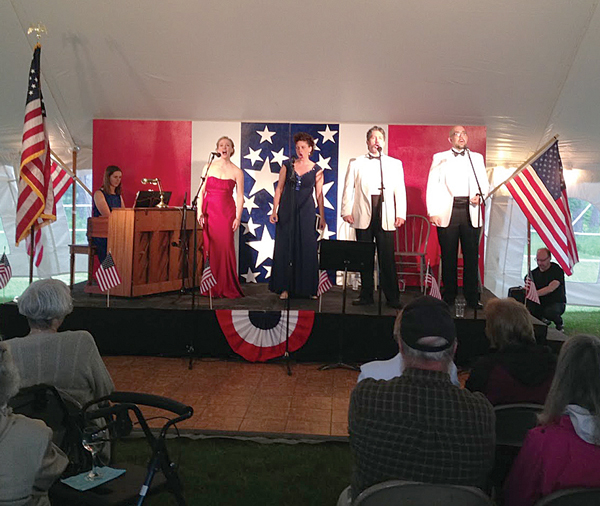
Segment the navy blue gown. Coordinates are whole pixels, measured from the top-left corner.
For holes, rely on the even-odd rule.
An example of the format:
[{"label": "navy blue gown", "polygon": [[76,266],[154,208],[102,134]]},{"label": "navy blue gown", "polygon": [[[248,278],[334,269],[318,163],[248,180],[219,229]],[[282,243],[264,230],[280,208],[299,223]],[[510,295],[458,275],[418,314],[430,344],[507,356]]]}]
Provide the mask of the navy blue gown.
[{"label": "navy blue gown", "polygon": [[[316,210],[313,195],[317,174],[321,169],[316,163],[312,170],[301,176],[294,173],[294,177],[290,177],[290,168],[286,165],[286,183],[281,197],[278,214],[278,221],[276,227],[273,263],[269,289],[277,294],[287,290],[291,296],[302,297],[316,296],[318,281],[317,233],[316,228]],[[289,277],[289,251],[292,251],[293,271],[290,281]]]},{"label": "navy blue gown", "polygon": [[[107,238],[92,238],[93,243],[96,248],[97,257],[101,264],[107,256]],[[108,194],[101,189],[100,191],[102,192],[110,209],[121,208],[121,195],[112,194]],[[102,216],[100,212],[97,208],[95,203],[92,198],[92,217],[97,217]]]}]

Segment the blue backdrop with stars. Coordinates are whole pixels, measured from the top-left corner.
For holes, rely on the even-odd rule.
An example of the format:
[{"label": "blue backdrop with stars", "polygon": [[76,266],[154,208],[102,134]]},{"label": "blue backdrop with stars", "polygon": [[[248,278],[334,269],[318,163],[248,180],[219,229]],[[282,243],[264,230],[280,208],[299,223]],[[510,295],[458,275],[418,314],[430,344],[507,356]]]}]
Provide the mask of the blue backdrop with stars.
[{"label": "blue backdrop with stars", "polygon": [[337,228],[337,214],[339,135],[339,124],[257,123],[241,123],[241,168],[244,173],[244,207],[239,234],[239,272],[242,282],[267,282],[270,277],[275,233],[275,226],[269,222],[278,175],[282,165],[292,155],[296,155],[292,137],[299,132],[308,132],[315,140],[315,148],[311,159],[324,169],[324,189],[325,216],[327,226],[320,238],[327,239],[334,239]]}]

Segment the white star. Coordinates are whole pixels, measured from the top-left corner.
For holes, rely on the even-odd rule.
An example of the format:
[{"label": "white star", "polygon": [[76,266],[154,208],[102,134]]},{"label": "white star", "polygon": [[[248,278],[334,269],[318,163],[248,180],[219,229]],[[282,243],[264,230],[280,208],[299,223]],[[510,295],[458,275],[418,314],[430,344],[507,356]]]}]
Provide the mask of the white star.
[{"label": "white star", "polygon": [[334,181],[330,181],[332,182],[326,183],[323,186],[324,208],[334,209],[334,207],[331,203],[327,198],[327,194],[328,192],[331,188],[334,183]]},{"label": "white star", "polygon": [[316,137],[314,140],[314,151],[320,151],[320,148],[318,146],[318,140]]},{"label": "white star", "polygon": [[264,162],[261,171],[250,170],[246,169],[247,174],[255,180],[255,182],[248,196],[256,195],[261,190],[265,190],[274,198],[274,183],[278,180],[279,176],[277,173],[271,172],[270,167],[270,163],[268,157]]},{"label": "white star", "polygon": [[244,226],[244,230],[243,234],[245,234],[249,233],[255,236],[256,238],[256,235],[255,230],[261,226],[253,223],[252,217],[250,217],[247,223],[242,223],[243,228]]},{"label": "white star", "polygon": [[274,208],[274,204],[272,201],[268,203],[269,205],[269,210],[268,215],[270,216],[273,212]]},{"label": "white star", "polygon": [[259,209],[259,206],[254,202],[255,198],[254,196],[250,198],[244,196],[244,202],[243,207],[247,210],[249,215],[250,215],[253,209]]},{"label": "white star", "polygon": [[268,266],[264,265],[262,267],[266,270],[265,277],[267,279],[271,277],[271,274],[272,266]]},{"label": "white star", "polygon": [[284,161],[289,159],[289,157],[288,157],[283,154],[284,148],[281,148],[279,152],[272,151],[272,156],[271,163],[277,163],[281,166],[282,166]]},{"label": "white star", "polygon": [[247,273],[248,274],[241,274],[241,276],[245,278],[247,284],[248,283],[257,283],[256,279],[259,274],[259,272],[253,272],[249,266]]},{"label": "white star", "polygon": [[320,229],[319,232],[319,236],[317,240],[328,240],[331,236],[335,235],[335,232],[333,232],[329,231],[327,223],[325,227],[322,231]]},{"label": "white star", "polygon": [[272,258],[274,247],[274,241],[271,237],[266,226],[264,226],[261,240],[255,241],[250,241],[245,244],[251,247],[258,252],[258,254],[255,266],[257,267],[261,265],[266,259]]},{"label": "white star", "polygon": [[326,129],[323,131],[318,131],[318,133],[322,135],[323,139],[323,144],[324,144],[329,141],[330,141],[335,144],[335,141],[334,136],[339,132],[330,130],[329,126],[327,125],[326,124]]},{"label": "white star", "polygon": [[275,134],[277,132],[271,132],[268,130],[268,126],[265,125],[265,127],[263,131],[256,131],[261,137],[260,143],[267,142],[271,143],[272,145],[272,141],[271,139]]},{"label": "white star", "polygon": [[252,166],[254,165],[256,161],[263,161],[263,160],[260,155],[261,153],[261,149],[255,150],[251,148],[249,148],[249,154],[244,156],[245,159],[249,159],[251,162]]},{"label": "white star", "polygon": [[322,169],[327,170],[332,170],[331,166],[329,164],[330,159],[331,161],[331,157],[323,158],[321,154],[319,152],[319,159],[317,163]]}]

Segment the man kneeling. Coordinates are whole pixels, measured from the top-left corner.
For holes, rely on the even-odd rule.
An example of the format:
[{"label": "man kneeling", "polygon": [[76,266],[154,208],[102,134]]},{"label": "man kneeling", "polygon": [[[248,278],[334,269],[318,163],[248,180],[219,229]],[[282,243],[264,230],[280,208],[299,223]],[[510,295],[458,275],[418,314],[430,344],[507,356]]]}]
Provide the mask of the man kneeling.
[{"label": "man kneeling", "polygon": [[408,304],[398,317],[394,329],[405,366],[403,375],[387,381],[367,378],[357,384],[351,396],[349,411],[349,427],[350,443],[355,461],[351,490],[353,500],[362,491],[374,484],[393,479],[430,483],[463,485],[483,487],[494,460],[495,436],[495,418],[492,406],[482,394],[469,392],[452,384],[448,371],[456,350],[456,330],[447,303],[426,295]]}]

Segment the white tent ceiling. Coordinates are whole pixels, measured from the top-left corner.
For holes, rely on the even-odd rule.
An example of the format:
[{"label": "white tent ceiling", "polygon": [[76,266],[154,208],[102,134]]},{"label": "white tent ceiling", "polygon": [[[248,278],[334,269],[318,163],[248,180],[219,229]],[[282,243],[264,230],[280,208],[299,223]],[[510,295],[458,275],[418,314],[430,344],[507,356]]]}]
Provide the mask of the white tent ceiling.
[{"label": "white tent ceiling", "polygon": [[0,147],[2,154],[18,152],[22,130],[27,75],[35,37],[26,35],[28,27],[41,21],[49,31],[42,39],[43,86],[54,148],[60,152],[73,144],[91,148],[93,118],[338,122],[375,122],[385,124],[476,124],[488,127],[488,166],[519,164],[553,134],[560,134],[564,166],[600,172],[600,0],[398,0],[360,1],[220,0],[155,2],[136,0],[0,0],[0,94]]}]

